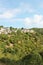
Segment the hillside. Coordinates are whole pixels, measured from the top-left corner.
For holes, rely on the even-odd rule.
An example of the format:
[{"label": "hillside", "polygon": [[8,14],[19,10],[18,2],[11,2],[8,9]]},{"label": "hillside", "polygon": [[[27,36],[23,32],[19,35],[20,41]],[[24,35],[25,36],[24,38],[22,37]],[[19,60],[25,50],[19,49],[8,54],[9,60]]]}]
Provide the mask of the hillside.
[{"label": "hillside", "polygon": [[6,27],[0,26],[0,65],[43,65],[43,28],[38,28],[26,29],[22,28],[20,29],[9,27],[10,28]]}]

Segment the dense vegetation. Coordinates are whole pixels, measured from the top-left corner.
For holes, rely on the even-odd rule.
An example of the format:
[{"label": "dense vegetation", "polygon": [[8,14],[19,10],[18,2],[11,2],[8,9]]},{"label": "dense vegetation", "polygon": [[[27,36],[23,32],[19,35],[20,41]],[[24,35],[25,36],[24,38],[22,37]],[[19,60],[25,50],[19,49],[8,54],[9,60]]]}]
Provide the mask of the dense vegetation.
[{"label": "dense vegetation", "polygon": [[[23,33],[25,32],[21,32],[21,30],[24,28],[20,29],[10,27],[10,29],[12,32],[7,34],[3,34],[5,33],[0,34],[0,65],[43,65],[43,28],[33,28],[29,30],[34,30],[34,32],[33,33],[27,32]],[[15,32],[13,31],[18,30]]]}]

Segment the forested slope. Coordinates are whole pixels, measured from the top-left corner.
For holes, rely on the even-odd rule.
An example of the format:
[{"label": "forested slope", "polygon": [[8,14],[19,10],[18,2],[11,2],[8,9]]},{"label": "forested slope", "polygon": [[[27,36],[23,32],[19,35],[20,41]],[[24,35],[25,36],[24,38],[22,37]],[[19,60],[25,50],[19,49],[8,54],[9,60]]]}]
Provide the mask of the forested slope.
[{"label": "forested slope", "polygon": [[[0,65],[43,65],[43,28],[32,28],[32,29],[29,29],[29,32],[23,32],[24,29],[22,28],[22,29],[12,28],[12,27],[10,27],[11,33],[6,34],[2,33],[0,34]],[[33,32],[33,31],[35,31]],[[26,30],[27,31],[27,30]],[[31,30],[32,30],[32,31]],[[31,32],[30,31],[31,31]]]}]

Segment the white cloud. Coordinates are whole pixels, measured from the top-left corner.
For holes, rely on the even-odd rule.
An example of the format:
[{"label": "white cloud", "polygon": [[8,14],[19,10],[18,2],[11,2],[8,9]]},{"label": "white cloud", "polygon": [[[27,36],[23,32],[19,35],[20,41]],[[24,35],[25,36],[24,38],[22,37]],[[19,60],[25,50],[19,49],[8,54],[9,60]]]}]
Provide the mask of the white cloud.
[{"label": "white cloud", "polygon": [[33,20],[33,24],[37,27],[43,27],[43,15],[34,15]]},{"label": "white cloud", "polygon": [[4,12],[0,13],[0,19],[2,18],[6,18],[9,19],[7,18],[17,17],[15,16],[21,12],[21,10],[16,8],[16,9],[5,10]]},{"label": "white cloud", "polygon": [[[31,17],[19,18],[10,18],[5,20],[8,20],[9,22],[13,22],[11,23],[16,22],[17,23],[18,22],[23,22],[21,23],[25,25],[24,26],[28,28],[29,27],[43,27],[43,15],[35,14]],[[9,16],[10,16],[10,15],[9,14]],[[18,23],[18,24],[19,24],[20,23]]]},{"label": "white cloud", "polygon": [[0,18],[10,18],[14,15],[8,11],[6,12],[5,12],[2,14],[0,14]]},{"label": "white cloud", "polygon": [[40,23],[42,20],[43,16],[41,15],[36,15],[38,14],[34,15],[33,19],[34,17],[33,21],[36,23]]},{"label": "white cloud", "polygon": [[[25,24],[25,26],[29,27],[28,26],[33,26],[33,27],[36,26],[36,27],[41,27],[41,25],[43,26],[43,15],[38,15],[38,14],[36,14],[33,17],[26,17],[26,18],[24,18],[24,24]],[[33,26],[33,25],[35,25]]]},{"label": "white cloud", "polygon": [[26,13],[33,13],[35,11],[31,5],[26,3],[20,3],[20,6],[19,4],[18,8],[11,9],[1,8],[0,6],[0,19],[5,18],[3,19],[8,18],[6,19],[12,18],[18,16],[16,15],[23,13],[21,14]]},{"label": "white cloud", "polygon": [[[22,23],[24,23],[24,24],[26,27],[33,26],[34,27],[34,26],[40,27],[41,25],[43,25],[43,15],[35,14],[32,17],[25,17],[25,18],[15,18],[15,19],[10,19],[11,21],[16,22],[20,21],[21,22],[22,21]],[[34,25],[34,26],[33,25]]]},{"label": "white cloud", "polygon": [[16,8],[12,10],[11,9],[11,13],[15,15],[19,14],[20,12],[21,14],[21,9],[20,8]]},{"label": "white cloud", "polygon": [[30,25],[32,20],[30,19],[32,18],[27,17],[23,19],[25,20],[24,21],[25,25]]}]

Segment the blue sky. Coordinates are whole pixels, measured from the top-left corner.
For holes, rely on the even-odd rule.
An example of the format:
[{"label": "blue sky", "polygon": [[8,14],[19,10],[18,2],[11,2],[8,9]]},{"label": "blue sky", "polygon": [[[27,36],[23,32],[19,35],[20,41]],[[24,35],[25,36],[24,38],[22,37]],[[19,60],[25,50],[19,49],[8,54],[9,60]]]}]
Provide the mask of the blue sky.
[{"label": "blue sky", "polygon": [[43,27],[43,0],[0,0],[0,25],[2,25],[8,27],[12,26],[13,27],[19,27],[17,28],[21,27],[19,28],[23,27],[26,28],[39,27]]}]

